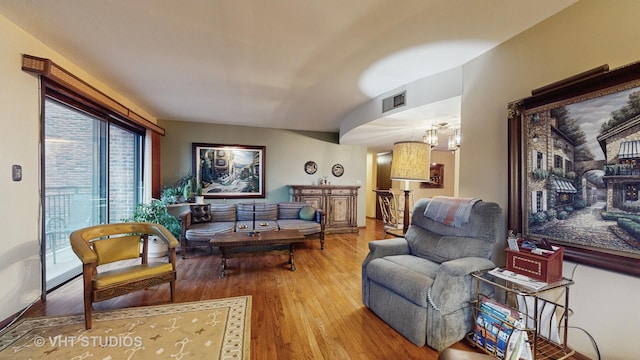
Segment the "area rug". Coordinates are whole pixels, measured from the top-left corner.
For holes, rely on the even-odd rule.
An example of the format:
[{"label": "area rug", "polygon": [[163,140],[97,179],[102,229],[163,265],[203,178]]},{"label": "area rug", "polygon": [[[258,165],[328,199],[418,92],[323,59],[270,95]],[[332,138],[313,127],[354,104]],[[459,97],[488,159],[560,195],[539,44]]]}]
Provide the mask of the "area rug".
[{"label": "area rug", "polygon": [[0,359],[87,359],[98,360],[137,359],[250,359],[250,336],[251,296],[236,297],[204,301],[122,309],[102,312],[94,312],[92,330],[84,330],[84,315],[58,316],[27,318],[22,320],[0,335]]}]

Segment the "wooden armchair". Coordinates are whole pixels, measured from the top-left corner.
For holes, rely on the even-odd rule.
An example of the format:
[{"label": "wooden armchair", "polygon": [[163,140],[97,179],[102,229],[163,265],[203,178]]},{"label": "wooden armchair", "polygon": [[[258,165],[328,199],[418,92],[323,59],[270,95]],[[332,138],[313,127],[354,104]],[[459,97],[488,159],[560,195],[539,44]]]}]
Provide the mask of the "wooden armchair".
[{"label": "wooden armchair", "polygon": [[384,239],[389,235],[396,237],[403,237],[404,235],[402,227],[402,218],[400,220],[398,206],[399,208],[398,198],[389,190],[373,190],[376,192],[377,198],[380,208],[380,213],[382,217],[384,234]]},{"label": "wooden armchair", "polygon": [[[70,234],[70,241],[73,250],[83,263],[84,297],[85,325],[87,330],[91,328],[92,303],[98,302],[167,282],[170,283],[171,302],[175,302],[176,262],[176,248],[179,242],[162,224],[131,222],[99,225],[76,230]],[[155,236],[169,245],[168,262],[160,262],[148,263],[148,236]],[[141,258],[141,263],[132,265],[114,264],[115,268],[104,271],[99,271],[98,266],[123,260]],[[140,254],[140,246],[142,242],[142,254]]]}]

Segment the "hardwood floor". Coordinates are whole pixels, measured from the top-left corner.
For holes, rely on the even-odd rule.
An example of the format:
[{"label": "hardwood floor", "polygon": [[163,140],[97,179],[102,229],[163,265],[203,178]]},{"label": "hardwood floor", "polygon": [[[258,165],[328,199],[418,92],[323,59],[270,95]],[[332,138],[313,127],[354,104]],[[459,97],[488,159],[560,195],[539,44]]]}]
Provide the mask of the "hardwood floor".
[{"label": "hardwood floor", "polygon": [[[207,251],[194,252],[185,259],[178,258],[177,302],[185,302],[245,295],[252,295],[251,342],[251,359],[437,359],[437,352],[427,347],[417,347],[393,330],[361,303],[361,264],[368,252],[368,241],[382,238],[382,224],[378,221],[367,218],[367,227],[356,234],[332,234],[326,236],[325,251],[320,251],[318,242],[303,243],[295,251],[296,272],[289,271],[286,255],[245,257],[228,260],[229,269],[225,278],[218,278],[220,260],[218,256],[210,256]],[[82,313],[82,286],[80,277],[48,294],[46,303],[35,304],[25,316],[56,315]],[[127,307],[162,304],[170,302],[167,284],[95,304],[95,311]],[[460,349],[470,349],[463,341],[453,346]]]}]

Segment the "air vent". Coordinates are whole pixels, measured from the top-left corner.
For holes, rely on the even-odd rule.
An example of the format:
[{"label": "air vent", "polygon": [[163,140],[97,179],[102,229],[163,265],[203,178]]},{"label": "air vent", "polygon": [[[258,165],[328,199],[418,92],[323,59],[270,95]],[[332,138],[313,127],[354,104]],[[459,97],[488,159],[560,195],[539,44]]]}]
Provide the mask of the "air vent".
[{"label": "air vent", "polygon": [[382,111],[383,113],[397,108],[405,105],[405,103],[406,91],[386,98],[382,100]]}]

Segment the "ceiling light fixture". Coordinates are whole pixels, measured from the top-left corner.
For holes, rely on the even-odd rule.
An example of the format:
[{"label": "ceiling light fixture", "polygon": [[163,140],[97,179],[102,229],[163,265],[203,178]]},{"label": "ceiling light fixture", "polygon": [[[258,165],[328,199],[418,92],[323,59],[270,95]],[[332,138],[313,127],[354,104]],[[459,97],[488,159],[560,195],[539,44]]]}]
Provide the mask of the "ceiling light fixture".
[{"label": "ceiling light fixture", "polygon": [[423,142],[428,144],[432,147],[434,147],[438,145],[438,131],[435,127],[431,129],[426,131],[426,135],[424,136],[423,137]]},{"label": "ceiling light fixture", "polygon": [[460,147],[461,143],[461,134],[460,129],[455,129],[453,135],[449,135],[448,138],[448,149],[454,151],[458,149]]}]

